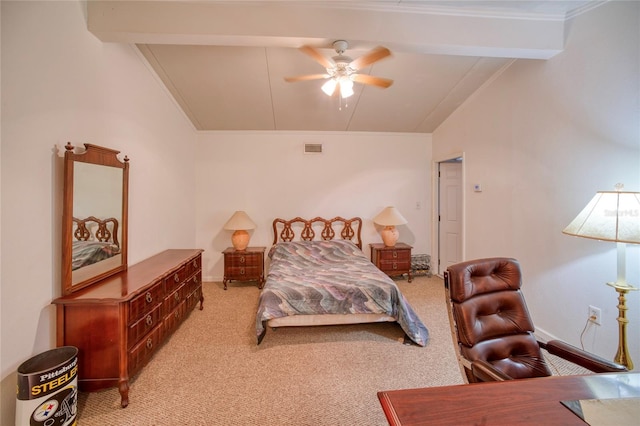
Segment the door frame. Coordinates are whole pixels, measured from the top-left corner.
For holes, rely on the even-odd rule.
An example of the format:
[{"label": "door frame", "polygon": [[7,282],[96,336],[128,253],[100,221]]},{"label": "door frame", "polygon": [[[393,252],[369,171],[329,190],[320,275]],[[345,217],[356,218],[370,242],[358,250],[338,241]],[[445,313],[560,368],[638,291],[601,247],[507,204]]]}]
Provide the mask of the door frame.
[{"label": "door frame", "polygon": [[461,160],[461,201],[460,199],[462,213],[461,214],[461,254],[462,260],[466,260],[466,179],[465,164],[466,162],[464,152],[459,152],[451,154],[432,160],[432,225],[431,229],[432,235],[432,247],[431,252],[435,254],[432,258],[432,264],[433,274],[442,278],[443,274],[440,271],[439,263],[440,261],[440,251],[439,230],[440,224],[439,219],[440,205],[439,182],[439,168],[440,163],[460,158]]}]

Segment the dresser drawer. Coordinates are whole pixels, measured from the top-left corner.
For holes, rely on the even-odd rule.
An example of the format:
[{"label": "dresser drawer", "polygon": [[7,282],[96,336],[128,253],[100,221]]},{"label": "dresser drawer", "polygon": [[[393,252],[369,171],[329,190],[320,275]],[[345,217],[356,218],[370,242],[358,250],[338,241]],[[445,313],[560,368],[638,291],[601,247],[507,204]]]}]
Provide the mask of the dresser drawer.
[{"label": "dresser drawer", "polygon": [[162,322],[162,305],[158,304],[153,310],[145,315],[132,325],[129,326],[128,335],[128,348],[130,348],[138,342],[142,336],[146,334],[159,324]]},{"label": "dresser drawer", "polygon": [[186,302],[182,302],[172,311],[167,314],[164,319],[163,330],[165,338],[166,337],[175,331],[184,319],[187,313]]},{"label": "dresser drawer", "polygon": [[188,278],[190,276],[197,272],[201,272],[201,265],[202,259],[200,255],[193,259],[188,262],[187,263],[186,268],[187,266],[187,272],[186,274]]},{"label": "dresser drawer", "polygon": [[186,295],[186,285],[183,284],[182,286],[170,293],[166,295],[164,300],[163,307],[164,315],[166,315],[173,311],[184,299]]},{"label": "dresser drawer", "polygon": [[183,265],[175,271],[168,275],[164,280],[164,291],[166,295],[171,292],[180,286],[184,281],[187,277],[187,265]]},{"label": "dresser drawer", "polygon": [[153,310],[157,306],[163,302],[163,290],[162,283],[158,281],[148,289],[128,302],[129,304],[129,312],[128,325],[131,325]]},{"label": "dresser drawer", "polygon": [[201,273],[198,273],[189,278],[185,284],[185,295],[187,295],[195,291],[201,284]]},{"label": "dresser drawer", "polygon": [[140,368],[146,364],[162,341],[163,331],[162,324],[158,324],[155,328],[141,339],[138,344],[131,349],[128,354],[128,369],[130,377],[134,375]]},{"label": "dresser drawer", "polygon": [[193,291],[188,294],[185,300],[187,312],[188,312],[194,309],[199,301],[202,295],[202,287],[198,286]]}]

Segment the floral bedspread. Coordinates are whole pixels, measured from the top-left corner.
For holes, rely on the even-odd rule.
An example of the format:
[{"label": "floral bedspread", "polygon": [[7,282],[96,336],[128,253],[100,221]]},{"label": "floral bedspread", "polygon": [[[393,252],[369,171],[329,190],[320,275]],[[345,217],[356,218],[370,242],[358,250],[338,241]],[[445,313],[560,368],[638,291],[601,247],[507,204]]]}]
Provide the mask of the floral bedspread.
[{"label": "floral bedspread", "polygon": [[266,331],[265,326],[267,320],[292,315],[370,313],[386,314],[394,317],[410,339],[420,346],[425,346],[429,337],[428,331],[406,300],[393,280],[377,268],[353,242],[346,240],[283,242],[273,246],[268,255],[271,260],[270,269],[260,296],[256,322],[258,344],[262,339]]}]

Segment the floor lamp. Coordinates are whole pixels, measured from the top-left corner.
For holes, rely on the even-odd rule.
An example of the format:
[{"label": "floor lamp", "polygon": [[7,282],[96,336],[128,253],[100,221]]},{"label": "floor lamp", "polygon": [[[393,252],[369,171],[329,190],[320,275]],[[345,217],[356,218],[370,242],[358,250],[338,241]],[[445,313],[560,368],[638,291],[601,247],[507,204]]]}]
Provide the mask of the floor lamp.
[{"label": "floor lamp", "polygon": [[633,363],[628,352],[626,334],[627,318],[626,293],[639,289],[626,282],[626,243],[640,244],[640,192],[624,192],[622,184],[616,184],[616,191],[599,191],[581,212],[562,232],[570,235],[617,243],[617,281],[606,283],[619,293],[618,304],[619,315],[617,319],[619,324],[619,341],[618,348],[614,361],[626,366],[629,370],[633,370]]}]

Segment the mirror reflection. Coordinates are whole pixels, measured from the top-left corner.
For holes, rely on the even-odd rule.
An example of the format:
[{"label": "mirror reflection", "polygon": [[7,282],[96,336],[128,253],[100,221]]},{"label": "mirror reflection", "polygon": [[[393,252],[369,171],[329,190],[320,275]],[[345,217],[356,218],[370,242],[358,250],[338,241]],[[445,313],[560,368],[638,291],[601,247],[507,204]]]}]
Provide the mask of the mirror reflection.
[{"label": "mirror reflection", "polygon": [[72,284],[74,285],[96,275],[118,266],[122,263],[120,241],[122,241],[121,231],[122,201],[122,169],[95,164],[76,162],[74,166],[73,219],[72,230],[73,234],[72,251]]}]

